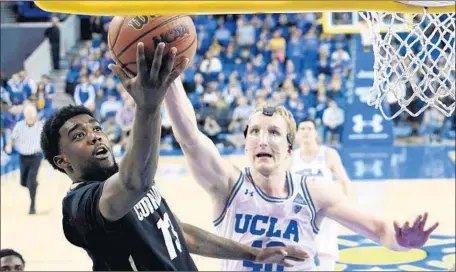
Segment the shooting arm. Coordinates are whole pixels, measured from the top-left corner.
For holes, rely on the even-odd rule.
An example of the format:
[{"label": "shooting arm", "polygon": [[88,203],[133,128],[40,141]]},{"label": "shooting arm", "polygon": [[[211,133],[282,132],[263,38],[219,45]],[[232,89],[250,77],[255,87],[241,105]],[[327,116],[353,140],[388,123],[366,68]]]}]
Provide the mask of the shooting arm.
[{"label": "shooting arm", "polygon": [[146,111],[138,108],[135,112],[135,117],[131,133],[128,139],[126,151],[119,167],[119,173],[113,176],[106,181],[100,201],[100,210],[103,216],[109,220],[114,221],[124,216],[137,202],[151,186],[157,169],[161,128],[160,113],[160,106],[155,109]]},{"label": "shooting arm", "polygon": [[189,167],[197,182],[201,186],[219,203],[224,203],[233,184],[239,176],[240,171],[229,162],[223,159],[215,145],[209,138],[199,131],[194,110],[192,105],[186,94],[180,79],[176,79],[165,96],[165,103],[167,111],[171,121],[173,132],[183,151]]}]

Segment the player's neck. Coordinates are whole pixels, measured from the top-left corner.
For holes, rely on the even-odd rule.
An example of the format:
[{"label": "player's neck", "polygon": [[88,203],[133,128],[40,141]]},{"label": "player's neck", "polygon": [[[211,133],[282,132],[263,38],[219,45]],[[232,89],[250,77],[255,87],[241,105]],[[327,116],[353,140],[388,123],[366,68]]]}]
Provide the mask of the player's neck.
[{"label": "player's neck", "polygon": [[315,142],[307,142],[309,143],[305,143],[300,146],[301,154],[304,155],[308,156],[313,154],[319,150],[320,146]]},{"label": "player's neck", "polygon": [[257,171],[251,168],[251,173],[253,181],[254,181],[255,185],[259,186],[264,192],[271,196],[278,197],[282,198],[287,196],[288,192],[286,188],[286,170],[279,171],[275,171],[268,175],[264,175]]}]

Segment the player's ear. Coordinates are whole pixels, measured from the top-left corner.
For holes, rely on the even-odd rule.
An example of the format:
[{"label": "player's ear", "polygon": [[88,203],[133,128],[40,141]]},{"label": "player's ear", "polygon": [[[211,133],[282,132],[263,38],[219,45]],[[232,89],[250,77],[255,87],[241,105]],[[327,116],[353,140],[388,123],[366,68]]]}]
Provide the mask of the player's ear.
[{"label": "player's ear", "polygon": [[53,160],[54,164],[59,168],[63,170],[69,167],[70,167],[70,165],[66,158],[62,155],[58,155],[53,158]]}]

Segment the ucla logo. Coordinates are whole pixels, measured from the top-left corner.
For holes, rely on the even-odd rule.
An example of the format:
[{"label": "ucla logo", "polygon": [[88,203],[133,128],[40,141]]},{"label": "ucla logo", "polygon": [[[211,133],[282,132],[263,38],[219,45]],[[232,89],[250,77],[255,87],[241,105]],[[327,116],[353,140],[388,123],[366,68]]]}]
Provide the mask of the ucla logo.
[{"label": "ucla logo", "polygon": [[323,176],[323,172],[322,169],[313,169],[309,168],[307,169],[303,169],[296,171],[296,174],[304,176],[318,177],[322,177]]},{"label": "ucla logo", "polygon": [[426,245],[420,249],[416,249],[405,252],[394,252],[378,245],[370,240],[358,235],[340,235],[339,239],[340,259],[336,267],[337,271],[446,271],[452,267],[455,261],[455,236],[432,235]]},{"label": "ucla logo", "polygon": [[260,215],[240,214],[236,214],[235,219],[235,232],[240,234],[249,233],[255,236],[262,236],[264,235],[269,238],[274,237],[278,237],[282,238],[296,242],[299,242],[299,232],[298,223],[294,220],[289,220],[286,228],[282,229],[278,223],[278,218],[268,216]]},{"label": "ucla logo", "polygon": [[128,22],[128,26],[129,26],[136,30],[141,30],[144,26],[144,25],[148,24],[150,20],[155,18],[158,16],[135,16]]},{"label": "ucla logo", "polygon": [[299,213],[301,210],[303,206],[308,205],[307,203],[301,195],[301,194],[298,193],[298,194],[293,201],[293,208],[295,213]]}]

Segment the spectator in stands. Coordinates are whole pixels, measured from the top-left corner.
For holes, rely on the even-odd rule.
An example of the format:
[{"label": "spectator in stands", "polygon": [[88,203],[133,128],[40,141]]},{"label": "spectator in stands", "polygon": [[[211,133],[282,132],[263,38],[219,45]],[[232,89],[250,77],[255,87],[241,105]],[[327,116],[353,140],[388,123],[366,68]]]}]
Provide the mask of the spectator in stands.
[{"label": "spectator in stands", "polygon": [[301,84],[300,88],[299,99],[309,108],[313,108],[317,106],[317,104],[316,93],[311,91],[309,87],[309,84],[304,81]]},{"label": "spectator in stands", "polygon": [[218,141],[217,138],[220,133],[221,133],[221,129],[219,125],[216,120],[214,115],[207,115],[205,119],[203,128],[203,132],[215,143],[219,142]]},{"label": "spectator in stands", "polygon": [[115,115],[123,106],[121,101],[117,100],[117,96],[113,94],[109,94],[108,96],[107,94],[107,100],[101,103],[100,110],[101,121],[108,117],[108,115]]},{"label": "spectator in stands", "polygon": [[48,38],[50,43],[51,49],[51,55],[53,63],[53,67],[56,71],[60,69],[60,33],[59,25],[60,21],[58,17],[53,16],[52,18],[51,16],[51,23],[52,25],[48,28],[46,29],[44,34],[46,38]]},{"label": "spectator in stands", "polygon": [[295,120],[300,121],[309,118],[309,111],[306,107],[304,103],[302,101],[298,101],[298,102],[295,109],[292,111],[293,117],[294,115]]},{"label": "spectator in stands", "polygon": [[12,153],[14,143],[15,148],[20,155],[20,184],[29,189],[30,197],[30,205],[29,214],[36,214],[35,200],[38,183],[37,182],[37,176],[41,161],[40,135],[43,127],[43,122],[38,120],[37,111],[36,107],[30,103],[26,103],[23,112],[25,119],[16,123],[13,129],[11,137],[6,145],[5,150],[8,153]]},{"label": "spectator in stands", "polygon": [[[340,108],[338,106],[335,101],[331,100],[328,103],[328,108],[324,110],[323,115],[323,122],[324,126],[323,137],[324,142],[328,142],[331,144],[337,143],[342,131],[342,126],[344,122],[344,111]],[[328,132],[330,138],[328,141]]]},{"label": "spectator in stands", "polygon": [[238,122],[240,123],[240,127],[244,128],[246,125],[248,121],[248,117],[253,110],[252,105],[249,105],[248,102],[247,98],[243,96],[242,96],[237,99],[237,106],[234,108],[232,118]]},{"label": "spectator in stands", "polygon": [[20,81],[20,83],[22,86],[23,92],[25,92],[25,96],[28,98],[29,97],[36,92],[37,86],[36,82],[34,80],[27,76],[27,73],[23,70],[18,73]]},{"label": "spectator in stands", "polygon": [[215,79],[214,75],[215,75],[222,71],[222,64],[219,58],[215,55],[212,52],[208,51],[205,56],[205,57],[201,63],[200,67],[200,71],[204,74],[205,74],[207,78],[214,79]]},{"label": "spectator in stands", "polygon": [[87,66],[88,69],[91,74],[95,73],[96,71],[100,69],[100,62],[99,60],[95,58],[95,54],[90,54],[88,57],[86,62]]},{"label": "spectator in stands", "polygon": [[333,71],[333,73],[337,73],[342,75],[348,76],[349,70],[351,66],[351,59],[348,53],[344,50],[343,45],[339,44],[336,51],[332,53],[331,58],[331,67]]},{"label": "spectator in stands", "polygon": [[95,102],[96,92],[94,87],[88,83],[86,74],[80,77],[80,83],[76,85],[74,95],[74,100],[77,106],[78,105],[83,105],[88,108],[92,111],[95,109]]},{"label": "spectator in stands", "polygon": [[244,128],[242,124],[243,124],[243,120],[240,118],[236,118],[238,119],[233,118],[228,127],[228,133],[229,133],[226,138],[229,144],[233,145],[236,149],[242,148],[242,147],[245,143],[245,138],[243,134]]},{"label": "spectator in stands", "polygon": [[277,55],[281,62],[284,62],[285,58],[286,45],[286,41],[282,36],[282,31],[280,28],[273,33],[273,37],[272,38],[269,42],[269,46],[272,51],[277,54]]},{"label": "spectator in stands", "polygon": [[219,26],[216,32],[215,31],[215,36],[218,42],[223,46],[227,46],[229,43],[231,39],[231,34],[230,30],[226,28],[224,22],[223,18],[220,18],[218,21],[218,26]]},{"label": "spectator in stands", "polygon": [[22,255],[16,251],[12,249],[4,249],[0,250],[0,263],[1,271],[24,271],[25,267],[25,261]]},{"label": "spectator in stands", "polygon": [[203,105],[201,115],[202,113],[201,119],[205,119],[207,115],[215,115],[215,111],[217,103],[219,99],[218,94],[217,96],[217,91],[216,86],[217,88],[216,82],[209,82],[202,97],[202,101]]},{"label": "spectator in stands", "polygon": [[10,94],[4,86],[0,86],[0,92],[1,90],[0,96],[2,103],[3,104],[11,106],[12,104],[10,97]]},{"label": "spectator in stands", "polygon": [[103,122],[102,123],[102,127],[104,132],[112,143],[114,144],[118,144],[119,143],[121,139],[122,133],[121,127],[117,124],[114,112],[109,112],[105,117]]},{"label": "spectator in stands", "polygon": [[126,147],[127,139],[130,133],[131,129],[133,125],[135,110],[135,106],[134,101],[131,96],[127,93],[126,93],[122,95],[124,103],[123,107],[119,110],[117,111],[116,116],[116,121],[119,125],[122,131],[122,137],[120,143],[122,147]]},{"label": "spectator in stands", "polygon": [[7,90],[9,93],[9,98],[11,101],[13,105],[19,105],[23,103],[27,98],[23,88],[23,84],[21,84],[21,79],[19,75],[20,74],[13,74],[11,78],[8,82]]},{"label": "spectator in stands", "polygon": [[243,16],[240,16],[237,21],[237,44],[242,47],[247,48],[254,44],[255,42],[255,29],[254,27],[249,21],[245,20]]}]

